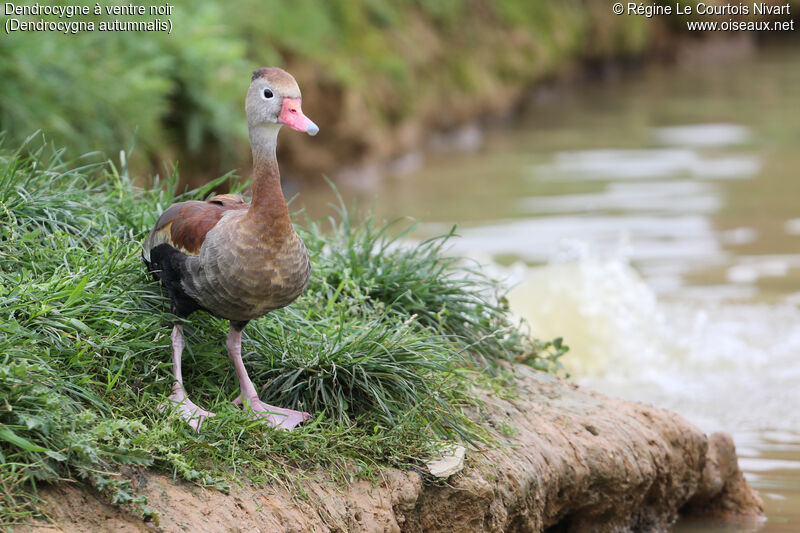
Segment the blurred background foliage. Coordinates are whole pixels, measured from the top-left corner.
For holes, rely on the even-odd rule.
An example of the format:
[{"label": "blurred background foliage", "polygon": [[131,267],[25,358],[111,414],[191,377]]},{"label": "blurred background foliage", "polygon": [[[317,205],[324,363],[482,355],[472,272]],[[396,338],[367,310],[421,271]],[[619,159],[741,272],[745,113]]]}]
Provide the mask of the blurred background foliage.
[{"label": "blurred background foliage", "polygon": [[[11,146],[38,130],[74,155],[97,150],[112,155],[135,144],[131,165],[144,174],[162,169],[162,162],[177,160],[202,181],[232,167],[248,168],[250,158],[242,103],[251,71],[263,65],[281,65],[299,78],[307,114],[320,124],[323,131],[313,144],[297,136],[284,136],[281,158],[290,173],[320,173],[347,162],[391,157],[410,150],[424,132],[450,128],[486,114],[508,110],[518,99],[518,92],[575,60],[640,52],[653,40],[655,22],[639,17],[615,17],[604,0],[443,0],[297,0],[292,2],[241,0],[234,5],[204,0],[175,2],[172,33],[92,32],[69,35],[50,32],[17,32],[0,38],[0,128],[7,132]],[[119,19],[136,20],[132,17],[91,17],[85,20]]]}]

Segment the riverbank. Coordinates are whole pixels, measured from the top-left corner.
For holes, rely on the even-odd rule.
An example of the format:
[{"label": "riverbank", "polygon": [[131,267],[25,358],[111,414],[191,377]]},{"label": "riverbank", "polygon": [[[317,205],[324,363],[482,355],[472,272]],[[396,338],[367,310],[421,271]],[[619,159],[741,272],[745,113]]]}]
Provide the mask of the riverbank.
[{"label": "riverbank", "polygon": [[[0,248],[0,297],[8,314],[0,340],[0,389],[7,408],[0,410],[1,512],[3,524],[23,522],[45,514],[79,521],[121,517],[142,528],[157,520],[179,524],[220,508],[239,509],[263,491],[278,495],[276,504],[255,503],[279,516],[287,508],[314,527],[356,527],[363,516],[386,515],[385,525],[413,529],[542,527],[601,520],[612,524],[665,525],[697,494],[707,494],[695,504],[715,504],[729,483],[741,484],[735,466],[716,475],[706,437],[675,415],[594,395],[526,367],[513,367],[521,383],[508,382],[498,370],[521,356],[537,369],[554,369],[565,349],[558,338],[549,344],[530,337],[509,313],[504,288],[474,267],[441,254],[452,233],[412,247],[402,246],[403,228],[355,217],[342,208],[336,217],[297,226],[315,262],[307,293],[292,305],[248,326],[245,362],[267,399],[315,413],[314,420],[290,433],[262,427],[229,402],[235,395],[229,366],[220,347],[226,324],[194,319],[185,324],[191,359],[183,383],[215,413],[198,435],[177,418],[156,410],[169,388],[168,339],[171,323],[163,293],[141,267],[140,244],[161,208],[177,200],[206,197],[206,189],[176,199],[173,187],[142,191],[133,186],[126,171],[106,164],[79,166],[38,146],[0,154],[1,239],[9,245]],[[424,459],[437,452],[432,443],[459,439],[484,447],[469,454],[466,470],[451,481],[456,490],[423,483],[417,472]],[[150,471],[189,481],[167,500]],[[41,508],[45,486],[57,482],[55,505],[70,502],[62,510]],[[737,497],[730,508],[751,514],[757,505]],[[395,484],[377,485],[374,502],[371,481],[406,476]],[[83,529],[116,529],[113,524],[75,525]],[[732,445],[719,462],[734,465]],[[297,507],[291,501],[320,501],[320,506]],[[359,504],[351,492],[366,494],[367,503]],[[284,515],[286,525],[301,519]],[[375,504],[389,510],[367,512]]]},{"label": "riverbank", "polygon": [[[160,515],[160,526],[164,532],[202,530],[211,533],[231,530],[271,532],[344,531],[396,532],[405,531],[467,532],[498,531],[663,531],[681,514],[724,517],[756,522],[762,518],[762,504],[740,472],[731,438],[721,432],[708,436],[676,414],[660,409],[603,396],[518,364],[512,368],[519,380],[520,394],[510,399],[482,393],[490,412],[490,423],[511,435],[500,447],[468,451],[465,469],[444,483],[436,483],[417,470],[387,469],[378,482],[359,481],[346,486],[336,484],[322,470],[298,482],[298,492],[289,492],[271,485],[233,487],[230,495],[171,480],[162,474],[144,470],[128,470],[125,475]],[[150,531],[155,527],[104,502],[90,491],[63,484],[41,491],[52,525],[37,524],[35,531]],[[18,531],[35,530],[22,526]]]},{"label": "riverbank", "polygon": [[[714,54],[712,61],[653,66],[606,81],[567,88],[511,128],[486,131],[480,151],[429,155],[422,170],[380,183],[373,191],[344,193],[346,202],[369,202],[374,195],[377,215],[388,218],[406,215],[427,221],[413,237],[422,240],[458,221],[460,236],[452,253],[515,267],[503,271],[515,287],[509,296],[511,308],[527,318],[539,335],[562,334],[572,349],[562,361],[576,382],[612,396],[650,403],[681,414],[706,432],[732,432],[744,473],[764,501],[769,520],[759,531],[779,533],[800,529],[800,428],[797,355],[800,351],[798,292],[800,285],[797,215],[792,185],[800,161],[796,148],[800,134],[796,101],[800,47],[777,43],[749,50],[746,56]],[[318,217],[332,197],[305,186],[297,202]],[[704,527],[682,524],[675,532],[726,531],[743,533],[754,529],[715,522]]]},{"label": "riverbank", "polygon": [[341,209],[336,217],[305,221],[298,229],[314,264],[307,291],[289,306],[249,325],[243,339],[244,363],[259,386],[259,395],[273,403],[313,413],[313,419],[290,433],[261,425],[232,403],[237,391],[220,340],[225,338],[226,322],[193,317],[184,324],[189,353],[182,382],[197,401],[215,413],[197,434],[175,414],[157,410],[170,387],[169,332],[174,324],[164,292],[143,269],[140,244],[164,207],[179,201],[206,198],[211,188],[225,184],[226,177],[184,196],[175,196],[177,177],[167,186],[149,190],[135,188],[127,172],[108,163],[82,165],[30,143],[13,152],[0,152],[0,301],[6,310],[0,333],[0,483],[0,523],[7,526],[41,514],[36,489],[49,482],[80,482],[147,519],[154,511],[118,472],[130,466],[148,467],[221,492],[243,479],[256,485],[279,483],[288,489],[320,467],[341,482],[376,478],[384,469],[416,467],[444,441],[493,442],[493,432],[482,423],[478,388],[508,389],[496,366],[526,353],[526,362],[540,369],[552,370],[565,347],[532,338],[509,313],[502,286],[479,270],[441,253],[453,236],[451,232],[410,248],[400,240],[410,229]]},{"label": "riverbank", "polygon": [[[287,136],[281,143],[280,160],[285,171],[300,177],[314,177],[355,161],[388,159],[411,150],[431,128],[446,129],[461,125],[478,113],[497,112],[515,103],[519,91],[576,59],[636,54],[648,46],[660,26],[643,17],[616,17],[605,2],[555,3],[542,0],[458,0],[450,2],[407,2],[399,4],[382,0],[272,4],[267,10],[260,2],[246,0],[231,9],[206,1],[174,5],[172,33],[85,32],[77,35],[17,32],[3,38],[0,71],[6,81],[0,88],[0,118],[13,146],[38,129],[72,154],[99,150],[115,157],[121,147],[137,146],[129,158],[131,168],[145,176],[163,170],[163,163],[180,160],[184,176],[197,185],[233,168],[248,169],[251,161],[242,106],[252,70],[265,65],[283,66],[297,78],[304,97],[303,108],[322,128],[314,143],[305,143]],[[72,87],[70,98],[63,98],[63,86]],[[97,55],[98,47],[115,51]],[[95,24],[105,16],[93,16]]]},{"label": "riverbank", "polygon": [[[227,404],[229,372],[220,357],[219,339],[225,335],[216,324],[205,324],[192,337],[192,352],[198,371],[188,378],[220,415],[199,438],[153,412],[165,389],[168,317],[163,314],[164,298],[146,278],[138,261],[138,243],[158,210],[171,202],[170,193],[132,191],[126,168],[110,169],[98,180],[78,176],[64,164],[39,175],[40,161],[7,164],[2,181],[3,241],[11,244],[0,251],[1,297],[7,302],[9,335],[0,337],[7,355],[1,370],[9,407],[3,415],[3,453],[7,460],[2,481],[10,480],[13,491],[30,488],[29,479],[88,479],[87,484],[114,486],[116,467],[123,461],[144,464],[211,486],[215,473],[252,469],[258,461],[264,484],[276,479],[288,454],[294,463],[340,467],[355,451],[370,475],[385,467],[406,468],[431,440],[419,436],[431,423],[425,412],[404,428],[392,418],[418,402],[393,395],[390,409],[380,409],[381,395],[354,403],[348,398],[316,406],[315,413],[336,407],[341,415],[335,420],[320,414],[317,425],[290,435],[264,434],[257,429],[241,430],[248,422]],[[360,363],[363,349],[397,341],[392,357],[417,357],[437,363],[433,370],[450,395],[429,414],[443,413],[440,407],[458,410],[468,403],[461,393],[469,388],[448,380],[462,371],[458,357],[467,349],[448,342],[461,337],[442,327],[442,319],[464,332],[464,316],[454,318],[452,306],[461,294],[425,292],[436,304],[400,298],[431,287],[429,280],[414,277],[421,269],[408,264],[403,274],[390,280],[415,283],[390,294],[373,289],[387,285],[379,276],[397,273],[395,255],[376,265],[369,242],[351,240],[351,228],[341,224],[343,238],[328,247],[321,233],[308,235],[314,241],[315,273],[321,265],[325,275],[317,278],[300,312],[296,308],[252,328],[259,333],[250,340],[255,356],[247,361],[269,385],[277,373],[301,368],[312,386],[337,392],[343,389],[330,370]],[[500,354],[484,343],[506,337],[490,332],[464,344],[472,351],[480,347],[492,358]],[[344,332],[353,334],[344,353],[328,342]],[[431,384],[430,376],[410,369],[406,375],[421,387]],[[502,433],[515,433],[507,414],[495,422]],[[582,524],[580,516],[558,510],[557,518]],[[27,512],[28,496],[12,492],[13,499]],[[436,388],[423,390],[422,399],[441,399]],[[452,419],[438,418],[441,432],[453,428]],[[395,374],[380,370],[374,375],[390,384]],[[380,364],[388,364],[381,349],[369,353]],[[482,479],[493,484],[497,459]],[[308,354],[328,356],[322,368]],[[120,483],[114,497],[132,497]],[[399,454],[398,447],[409,444],[409,437],[419,438]],[[31,179],[17,180],[22,167]],[[56,187],[57,177],[68,184],[63,190]],[[309,392],[303,401],[313,401],[320,396]],[[333,262],[330,252],[343,251],[341,255]],[[276,394],[293,394],[292,390],[272,390]],[[492,496],[488,508],[500,506]],[[468,304],[465,318],[477,307]],[[202,157],[183,167],[202,164]],[[100,249],[106,261],[96,261]],[[582,455],[571,458],[581,466]],[[535,441],[536,432],[524,436]],[[619,336],[628,338],[630,327]],[[479,379],[474,373],[464,380]]]},{"label": "riverbank", "polygon": [[[296,77],[303,92],[305,112],[321,126],[320,134],[312,141],[287,134],[281,141],[279,158],[286,178],[315,179],[324,174],[363,172],[426,148],[431,138],[473,123],[508,115],[526,99],[531,89],[574,71],[610,63],[645,62],[671,55],[681,42],[735,38],[730,32],[688,32],[681,16],[615,15],[607,1],[564,3],[541,0],[459,0],[443,3],[410,2],[400,5],[382,0],[321,3],[311,0],[295,5],[274,4],[266,11],[259,3],[248,0],[233,10],[206,1],[174,6],[174,30],[170,35],[96,32],[73,35],[15,32],[1,42],[0,71],[6,81],[0,88],[0,122],[12,146],[40,129],[46,138],[74,153],[100,151],[115,158],[121,147],[136,147],[127,157],[132,170],[143,179],[179,159],[185,182],[198,186],[235,167],[246,176],[251,162],[242,106],[251,71],[266,64],[283,66]],[[114,54],[97,55],[99,48],[113,49]],[[63,86],[73,88],[69,98],[63,98]]]}]

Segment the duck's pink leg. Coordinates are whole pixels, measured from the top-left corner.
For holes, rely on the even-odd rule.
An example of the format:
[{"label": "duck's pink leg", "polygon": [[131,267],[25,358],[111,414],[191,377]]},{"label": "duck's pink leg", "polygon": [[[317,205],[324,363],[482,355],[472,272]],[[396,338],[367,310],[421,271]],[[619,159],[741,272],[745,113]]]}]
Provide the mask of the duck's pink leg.
[{"label": "duck's pink leg", "polygon": [[187,421],[194,430],[199,432],[201,425],[206,418],[215,416],[215,413],[210,412],[203,409],[194,404],[188,397],[184,389],[182,380],[181,361],[182,352],[185,346],[185,342],[182,333],[183,330],[182,325],[176,324],[173,329],[171,337],[173,350],[173,371],[175,382],[173,383],[172,392],[167,401],[160,404],[157,408],[162,412],[173,409],[177,409],[180,417]]},{"label": "duck's pink leg", "polygon": [[257,393],[245,369],[241,355],[241,331],[231,327],[226,344],[229,356],[233,363],[240,385],[240,394],[233,402],[238,405],[244,403],[266,420],[270,425],[290,431],[310,417],[309,413],[286,409],[270,405],[259,400]]}]

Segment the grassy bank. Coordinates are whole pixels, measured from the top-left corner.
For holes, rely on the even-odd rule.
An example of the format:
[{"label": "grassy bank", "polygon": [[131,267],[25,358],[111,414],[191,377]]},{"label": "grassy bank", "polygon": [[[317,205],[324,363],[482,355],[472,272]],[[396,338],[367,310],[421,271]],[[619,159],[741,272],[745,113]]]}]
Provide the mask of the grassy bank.
[{"label": "grassy bank", "polygon": [[[199,184],[231,168],[247,168],[250,158],[242,103],[252,69],[267,65],[283,66],[296,76],[303,91],[305,112],[322,127],[320,135],[311,140],[298,135],[282,138],[280,159],[289,175],[314,177],[357,162],[381,161],[418,149],[428,133],[449,129],[512,109],[531,87],[575,64],[641,55],[658,44],[662,49],[678,35],[695,38],[726,37],[719,32],[687,32],[684,17],[616,16],[606,0],[551,1],[547,0],[299,0],[290,3],[241,0],[231,7],[209,0],[173,2],[173,32],[86,32],[68,36],[55,32],[15,32],[0,39],[0,130],[7,131],[16,145],[34,130],[42,130],[50,140],[76,154],[99,149],[113,156],[120,147],[137,146],[130,155],[132,168],[145,174],[161,170],[165,161],[181,160],[184,178]],[[149,17],[91,16],[85,20],[153,20]],[[792,0],[792,14],[800,4]]]},{"label": "grassy bank", "polygon": [[509,318],[500,287],[475,267],[442,255],[442,248],[451,234],[412,247],[400,240],[402,226],[385,225],[341,211],[339,218],[302,222],[300,231],[312,255],[313,277],[307,293],[292,305],[247,326],[244,344],[245,362],[264,400],[313,412],[313,421],[292,433],[274,431],[255,423],[230,404],[238,389],[224,350],[225,322],[198,315],[186,323],[188,347],[184,357],[184,381],[195,402],[218,413],[196,435],[182,422],[155,410],[170,389],[169,334],[172,322],[165,294],[140,265],[140,243],[161,210],[176,200],[204,197],[211,186],[179,196],[169,183],[148,191],[132,187],[126,169],[106,162],[70,161],[46,148],[0,151],[0,458],[0,519],[7,524],[35,514],[36,485],[65,478],[82,480],[108,493],[113,502],[135,504],[145,517],[151,513],[117,474],[123,465],[151,467],[196,483],[224,488],[237,474],[261,482],[289,483],[304,471],[322,469],[341,480],[372,475],[382,467],[416,465],[437,439],[486,440],[491,433],[480,425],[480,408],[472,392],[476,386],[505,387],[491,368],[498,359],[523,359],[540,368],[552,368],[560,351],[529,338]]},{"label": "grassy bank", "polygon": [[[245,168],[249,158],[242,102],[252,69],[265,65],[280,65],[297,76],[304,94],[304,109],[322,128],[312,144],[297,136],[282,143],[281,160],[288,170],[316,174],[364,158],[387,158],[412,148],[426,131],[457,126],[486,113],[506,109],[515,102],[520,90],[577,60],[638,52],[647,46],[653,25],[638,17],[615,17],[605,1],[552,2],[547,0],[402,0],[299,0],[291,3],[242,0],[233,7],[206,0],[190,2],[174,2],[173,33],[93,32],[65,35],[54,32],[16,32],[0,38],[0,128],[10,133],[15,144],[39,128],[51,140],[77,154],[100,149],[112,155],[122,146],[137,145],[131,160],[138,170],[161,169],[160,162],[179,159],[199,182],[234,167]],[[92,16],[85,20],[137,19],[133,17]]]}]

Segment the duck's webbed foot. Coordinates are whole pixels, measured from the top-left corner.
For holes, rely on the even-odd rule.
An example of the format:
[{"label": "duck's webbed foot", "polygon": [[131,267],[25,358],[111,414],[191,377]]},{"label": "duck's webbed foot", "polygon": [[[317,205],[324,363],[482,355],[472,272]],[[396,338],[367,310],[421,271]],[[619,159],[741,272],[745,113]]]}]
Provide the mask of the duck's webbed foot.
[{"label": "duck's webbed foot", "polygon": [[311,417],[309,413],[291,410],[270,405],[265,403],[260,400],[244,366],[241,354],[241,329],[244,325],[232,322],[226,345],[230,359],[233,363],[240,385],[240,394],[233,402],[237,405],[243,405],[242,397],[246,398],[245,402],[253,412],[266,423],[274,427],[291,431],[297,426]]},{"label": "duck's webbed foot", "polygon": [[185,344],[182,325],[175,324],[171,337],[173,349],[173,372],[175,380],[173,383],[172,393],[165,402],[158,405],[158,410],[162,412],[170,411],[177,408],[180,417],[186,421],[194,430],[199,432],[201,425],[206,418],[215,416],[215,414],[199,407],[192,402],[187,396],[182,383],[181,360],[182,354]]},{"label": "duck's webbed foot", "polygon": [[174,390],[172,394],[168,397],[166,401],[158,405],[159,412],[167,412],[173,409],[177,410],[179,416],[189,424],[195,431],[199,432],[203,422],[208,418],[215,416],[215,413],[206,410],[199,407],[190,400],[182,389],[178,390]]},{"label": "duck's webbed foot", "polygon": [[[255,413],[267,423],[274,427],[291,431],[300,424],[311,418],[310,413],[292,410],[269,405],[255,397],[245,403]],[[234,404],[242,406],[243,404],[241,394],[234,400]]]}]

